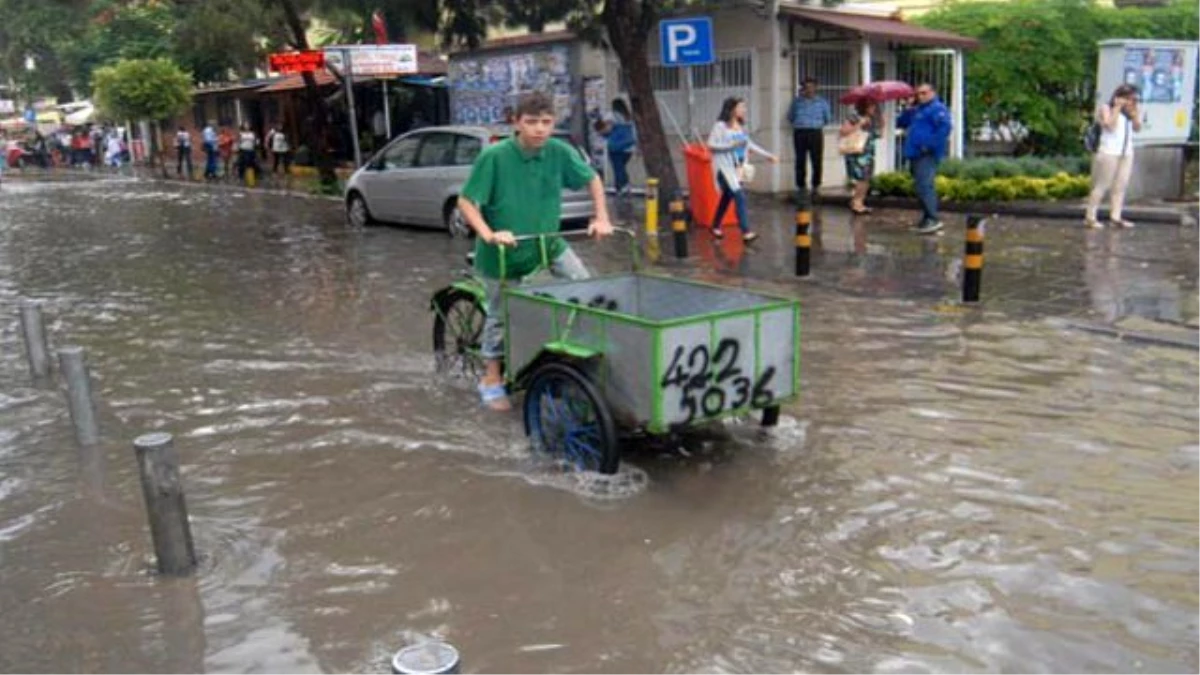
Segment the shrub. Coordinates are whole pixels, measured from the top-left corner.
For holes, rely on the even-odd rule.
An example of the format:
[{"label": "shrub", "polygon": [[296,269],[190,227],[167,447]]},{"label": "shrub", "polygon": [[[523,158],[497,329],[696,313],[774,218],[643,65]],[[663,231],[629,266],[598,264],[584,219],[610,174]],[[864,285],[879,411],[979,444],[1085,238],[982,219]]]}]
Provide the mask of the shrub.
[{"label": "shrub", "polygon": [[[1046,177],[1023,176],[1001,177],[990,177],[980,180],[942,175],[935,177],[935,188],[940,198],[951,202],[1034,200],[1040,201],[1074,199],[1086,196],[1090,188],[1090,179],[1085,175],[1070,175],[1062,170]],[[871,184],[875,192],[884,196],[915,196],[915,188],[911,175],[903,172],[888,172],[876,176]],[[993,172],[1007,172],[1010,165],[997,163],[989,165]],[[1044,166],[1038,171],[1045,172]],[[979,176],[985,173],[980,169]]]}]

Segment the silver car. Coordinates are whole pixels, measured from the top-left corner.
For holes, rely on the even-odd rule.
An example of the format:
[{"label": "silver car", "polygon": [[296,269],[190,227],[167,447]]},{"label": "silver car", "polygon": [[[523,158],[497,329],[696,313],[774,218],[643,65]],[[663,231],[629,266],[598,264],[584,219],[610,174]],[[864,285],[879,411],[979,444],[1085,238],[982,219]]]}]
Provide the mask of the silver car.
[{"label": "silver car", "polygon": [[[483,148],[507,137],[502,131],[474,126],[443,126],[423,128],[398,137],[378,152],[351,176],[346,186],[345,199],[348,220],[352,225],[361,227],[378,221],[419,225],[446,229],[451,236],[466,237],[472,233],[457,206],[457,198],[470,173],[472,164]],[[595,215],[594,205],[587,190],[563,190],[562,220],[565,224],[586,221]],[[555,136],[576,148],[587,162],[587,154],[572,142],[568,134],[555,132]]]}]

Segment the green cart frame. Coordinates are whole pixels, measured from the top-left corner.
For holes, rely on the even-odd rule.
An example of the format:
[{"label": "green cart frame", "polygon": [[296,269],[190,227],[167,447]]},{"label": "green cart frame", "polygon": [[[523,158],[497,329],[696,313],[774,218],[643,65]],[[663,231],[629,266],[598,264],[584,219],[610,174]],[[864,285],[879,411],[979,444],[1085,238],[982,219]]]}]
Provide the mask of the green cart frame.
[{"label": "green cart frame", "polygon": [[[776,424],[780,405],[798,397],[800,313],[798,301],[740,289],[640,272],[636,235],[618,227],[631,241],[633,272],[578,280],[554,280],[505,285],[500,292],[505,331],[505,377],[511,391],[524,390],[524,426],[536,451],[560,456],[577,469],[614,473],[619,465],[621,439],[644,434],[663,435],[726,417],[762,410],[764,425]],[[482,330],[484,289],[481,281],[469,277],[434,295],[434,347],[440,363],[477,361]]]}]

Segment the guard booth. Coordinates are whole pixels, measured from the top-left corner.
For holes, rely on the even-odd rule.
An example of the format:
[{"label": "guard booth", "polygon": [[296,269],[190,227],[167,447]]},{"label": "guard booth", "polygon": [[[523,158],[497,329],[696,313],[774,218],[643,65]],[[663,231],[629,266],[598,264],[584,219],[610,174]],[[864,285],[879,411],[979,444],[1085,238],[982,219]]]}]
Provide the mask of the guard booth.
[{"label": "guard booth", "polygon": [[1195,150],[1193,113],[1197,97],[1197,43],[1184,41],[1140,40],[1114,39],[1099,42],[1096,105],[1107,102],[1118,85],[1129,84],[1139,91],[1139,106],[1142,116],[1142,129],[1134,137],[1137,170],[1133,174],[1127,192],[1129,198],[1178,198],[1186,194],[1184,183],[1185,160],[1189,149]]}]

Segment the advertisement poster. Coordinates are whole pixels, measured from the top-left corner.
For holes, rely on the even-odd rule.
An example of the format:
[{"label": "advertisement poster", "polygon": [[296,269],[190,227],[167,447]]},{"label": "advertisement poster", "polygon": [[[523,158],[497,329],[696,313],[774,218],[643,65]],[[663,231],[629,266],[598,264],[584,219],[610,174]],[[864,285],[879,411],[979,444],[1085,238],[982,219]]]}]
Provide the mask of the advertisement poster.
[{"label": "advertisement poster", "polygon": [[1180,103],[1185,97],[1184,87],[1185,75],[1185,50],[1181,48],[1163,48],[1131,47],[1125,49],[1123,76],[1124,83],[1137,87],[1141,101],[1153,103]]},{"label": "advertisement poster", "polygon": [[570,130],[573,114],[569,53],[567,46],[556,46],[518,54],[452,59],[448,69],[451,91],[451,116],[454,124],[475,125],[503,125],[505,108],[514,108],[521,94],[531,91],[543,91],[553,98],[557,119],[557,128]]}]

